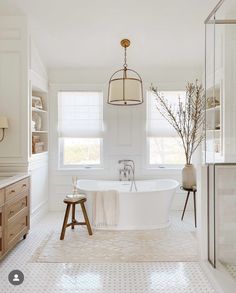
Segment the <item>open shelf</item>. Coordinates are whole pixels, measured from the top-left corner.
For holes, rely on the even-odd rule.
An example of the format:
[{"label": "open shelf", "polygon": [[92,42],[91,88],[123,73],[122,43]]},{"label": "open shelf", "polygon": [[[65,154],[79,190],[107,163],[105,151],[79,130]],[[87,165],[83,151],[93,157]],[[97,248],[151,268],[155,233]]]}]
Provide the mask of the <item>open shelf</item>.
[{"label": "open shelf", "polygon": [[39,153],[33,154],[32,153],[32,157],[35,158],[40,158],[48,154],[48,151],[44,151]]},{"label": "open shelf", "polygon": [[217,107],[211,107],[206,109],[206,113],[207,112],[210,113],[208,112],[220,111],[220,105],[215,106]]},{"label": "open shelf", "polygon": [[206,158],[207,162],[221,162],[223,157],[223,135],[222,130],[223,132],[222,105],[223,101],[222,100],[222,81],[218,79],[218,83],[211,87],[206,90],[206,110],[205,108],[206,114]]},{"label": "open shelf", "polygon": [[32,108],[33,113],[34,112],[38,112],[47,114],[48,112],[45,110],[40,109],[33,107]]},{"label": "open shelf", "polygon": [[46,154],[48,151],[48,96],[46,92],[37,88],[36,90],[32,85],[31,107],[31,115],[32,119],[31,126],[31,140],[30,145],[31,153],[31,157],[36,159],[42,156],[42,154]]},{"label": "open shelf", "polygon": [[215,132],[218,133],[216,132],[220,133],[221,129],[206,129],[207,132]]}]

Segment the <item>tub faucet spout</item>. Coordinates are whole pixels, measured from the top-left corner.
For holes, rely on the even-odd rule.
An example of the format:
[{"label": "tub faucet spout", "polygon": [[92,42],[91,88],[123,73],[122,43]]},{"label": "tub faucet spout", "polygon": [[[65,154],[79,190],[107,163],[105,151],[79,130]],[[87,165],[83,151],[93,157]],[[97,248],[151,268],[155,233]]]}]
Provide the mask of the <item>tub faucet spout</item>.
[{"label": "tub faucet spout", "polygon": [[[130,191],[133,191],[133,185],[135,189],[137,192],[137,188],[135,180],[135,164],[133,160],[123,159],[125,160],[120,160],[119,159],[118,164],[123,164],[123,165],[119,170],[119,180],[121,181],[125,179],[126,180],[131,181]],[[131,177],[132,174],[132,179]],[[122,175],[123,173],[123,177]]]}]

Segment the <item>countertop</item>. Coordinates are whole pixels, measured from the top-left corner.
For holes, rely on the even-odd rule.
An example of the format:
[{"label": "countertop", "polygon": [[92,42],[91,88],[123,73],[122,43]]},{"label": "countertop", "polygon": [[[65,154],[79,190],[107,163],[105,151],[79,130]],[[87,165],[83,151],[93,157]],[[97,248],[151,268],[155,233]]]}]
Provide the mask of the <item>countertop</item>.
[{"label": "countertop", "polygon": [[21,180],[29,176],[29,174],[27,173],[12,173],[0,172],[0,189],[1,189],[20,180]]}]

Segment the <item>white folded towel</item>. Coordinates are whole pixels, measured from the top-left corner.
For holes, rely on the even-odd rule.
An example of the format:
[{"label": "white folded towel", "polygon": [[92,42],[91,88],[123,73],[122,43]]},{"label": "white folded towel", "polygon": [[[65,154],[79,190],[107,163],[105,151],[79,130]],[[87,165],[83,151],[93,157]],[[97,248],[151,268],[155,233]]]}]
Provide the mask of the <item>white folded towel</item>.
[{"label": "white folded towel", "polygon": [[110,190],[108,191],[101,191],[93,192],[93,213],[92,218],[93,224],[95,227],[102,228],[112,227],[116,226],[118,222],[119,208],[119,195],[118,191],[114,190]]}]

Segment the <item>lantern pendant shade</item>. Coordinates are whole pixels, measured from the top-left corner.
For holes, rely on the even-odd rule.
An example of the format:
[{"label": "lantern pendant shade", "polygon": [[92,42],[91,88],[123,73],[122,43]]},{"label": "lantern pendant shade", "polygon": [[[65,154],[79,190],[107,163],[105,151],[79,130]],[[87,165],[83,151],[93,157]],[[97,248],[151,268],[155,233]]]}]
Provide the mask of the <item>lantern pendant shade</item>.
[{"label": "lantern pendant shade", "polygon": [[[135,71],[127,68],[126,59],[126,48],[131,43],[127,40],[122,40],[121,43],[125,50],[125,61],[124,68],[117,71],[112,75],[109,82],[108,97],[108,102],[109,104],[121,106],[136,105],[143,103],[143,91],[142,80],[139,74]],[[128,45],[123,41],[128,41]]]}]

